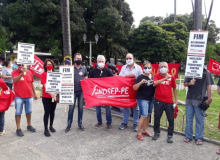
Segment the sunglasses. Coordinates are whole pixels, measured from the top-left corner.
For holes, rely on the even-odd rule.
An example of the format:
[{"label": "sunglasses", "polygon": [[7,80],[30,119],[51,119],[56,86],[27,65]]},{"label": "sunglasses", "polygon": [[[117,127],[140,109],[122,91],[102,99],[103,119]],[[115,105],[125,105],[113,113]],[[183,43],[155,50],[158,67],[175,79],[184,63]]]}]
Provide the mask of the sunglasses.
[{"label": "sunglasses", "polygon": [[126,60],[131,60],[133,58],[126,58]]},{"label": "sunglasses", "polygon": [[19,64],[16,66],[25,66],[20,64]]},{"label": "sunglasses", "polygon": [[151,69],[153,67],[144,67],[144,69]]}]

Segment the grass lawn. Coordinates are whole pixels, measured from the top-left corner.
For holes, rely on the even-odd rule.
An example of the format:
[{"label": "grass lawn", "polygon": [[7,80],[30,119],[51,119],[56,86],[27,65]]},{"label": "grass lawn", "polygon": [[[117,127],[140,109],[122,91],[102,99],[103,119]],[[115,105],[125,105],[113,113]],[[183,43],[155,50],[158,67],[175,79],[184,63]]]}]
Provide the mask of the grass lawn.
[{"label": "grass lawn", "polygon": [[[212,102],[209,109],[208,109],[206,113],[209,116],[206,116],[205,120],[204,135],[207,139],[208,138],[220,141],[220,132],[217,127],[218,127],[219,118],[220,106],[219,102],[220,96],[220,94],[219,96],[216,90],[212,92]],[[185,106],[181,105],[177,106],[183,111],[183,113],[179,110],[178,116],[176,120],[175,118],[175,130],[185,132],[185,125],[186,121],[185,110]],[[185,101],[186,93],[185,89],[180,91],[177,91],[179,100]],[[164,112],[162,119],[161,120],[161,124],[162,126],[166,126],[166,116]],[[195,132],[195,118],[194,120],[194,134]],[[184,126],[182,125],[183,123],[184,121]],[[184,120],[183,122],[183,118],[184,116]],[[167,121],[167,125],[168,127],[168,123]]]}]

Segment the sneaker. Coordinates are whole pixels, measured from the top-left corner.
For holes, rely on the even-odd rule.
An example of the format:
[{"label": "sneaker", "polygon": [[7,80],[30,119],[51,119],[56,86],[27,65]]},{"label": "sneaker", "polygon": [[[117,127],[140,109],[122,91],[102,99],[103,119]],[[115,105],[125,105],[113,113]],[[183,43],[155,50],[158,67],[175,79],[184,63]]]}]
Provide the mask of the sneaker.
[{"label": "sneaker", "polygon": [[133,127],[133,131],[136,132],[138,131],[138,127],[137,124],[134,124]]},{"label": "sneaker", "polygon": [[50,137],[51,136],[48,129],[47,128],[44,132],[44,134],[46,137]]},{"label": "sneaker", "polygon": [[95,128],[98,128],[103,124],[98,122],[95,126]]},{"label": "sneaker", "polygon": [[21,129],[17,129],[16,132],[17,136],[21,137],[24,136],[24,135]]},{"label": "sneaker", "polygon": [[49,128],[51,132],[56,132],[56,130],[52,127],[54,126],[50,126]]},{"label": "sneaker", "polygon": [[36,129],[31,126],[27,126],[27,129],[32,132],[36,132]]},{"label": "sneaker", "polygon": [[109,130],[113,129],[112,128],[111,124],[107,125],[106,124],[106,128]]},{"label": "sneaker", "polygon": [[5,130],[4,129],[1,133],[0,131],[0,136],[4,135],[5,134]]},{"label": "sneaker", "polygon": [[173,141],[172,137],[168,137],[167,139],[167,143],[173,143]]},{"label": "sneaker", "polygon": [[127,124],[124,123],[123,122],[119,128],[121,130],[125,130],[123,129],[127,128]]},{"label": "sneaker", "polygon": [[71,126],[69,124],[65,130],[66,133],[70,131]]},{"label": "sneaker", "polygon": [[84,127],[81,123],[81,125],[78,125],[79,129],[83,131],[84,131]]},{"label": "sneaker", "polygon": [[155,133],[153,137],[152,136],[152,140],[157,140],[159,138],[160,134],[159,133]]}]

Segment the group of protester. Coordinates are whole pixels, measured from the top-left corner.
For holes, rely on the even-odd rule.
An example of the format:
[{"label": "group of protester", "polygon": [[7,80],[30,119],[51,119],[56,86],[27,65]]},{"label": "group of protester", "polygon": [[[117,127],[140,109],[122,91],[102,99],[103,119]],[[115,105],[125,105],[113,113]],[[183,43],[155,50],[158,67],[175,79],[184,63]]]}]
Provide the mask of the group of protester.
[{"label": "group of protester", "polygon": [[[122,68],[118,76],[134,78],[136,79],[133,89],[138,91],[136,98],[138,103],[137,107],[133,108],[133,131],[138,133],[136,136],[138,140],[142,141],[144,136],[152,137],[152,140],[157,140],[160,135],[160,122],[163,112],[165,111],[169,124],[167,136],[167,143],[173,143],[174,121],[174,110],[178,103],[175,77],[168,73],[169,68],[167,62],[161,62],[159,65],[159,72],[153,76],[151,73],[152,69],[151,63],[149,62],[144,63],[143,70],[139,65],[135,64],[133,55],[129,53],[126,56],[126,63]],[[209,105],[211,102],[211,85],[214,83],[212,78],[210,72],[205,69],[204,70],[202,79],[185,78],[184,82],[184,86],[188,87],[188,91],[186,99],[186,125],[184,142],[190,142],[193,138],[193,119],[195,114],[196,120],[195,140],[197,145],[201,145],[203,141],[204,129],[204,122],[205,118],[202,113],[201,109],[198,107],[206,93],[208,97],[204,103]],[[27,129],[34,133],[36,130],[31,124],[31,116],[33,103],[33,99],[37,99],[33,82],[35,82],[30,71],[22,65],[18,65],[18,69],[12,71],[9,66],[11,64],[7,64],[5,69],[3,78],[10,89],[13,82],[15,97],[15,116],[17,128],[16,133],[19,136],[24,136],[20,126],[21,116],[24,104],[27,121]],[[87,74],[87,70],[82,64],[82,55],[77,52],[74,56],[74,104],[69,106],[67,125],[65,132],[69,132],[71,128],[76,101],[78,102],[78,128],[83,131],[84,127],[82,123],[83,115],[83,103],[84,105],[83,93],[80,81],[86,78],[101,78],[114,76],[112,72],[107,68],[105,66],[106,58],[102,55],[97,56],[97,66]],[[56,132],[53,126],[57,102],[51,100],[56,97],[56,94],[45,92],[46,85],[47,73],[54,71],[54,65],[53,61],[49,59],[44,62],[44,72],[41,76],[42,92],[42,101],[44,108],[44,114],[43,118],[44,126],[44,135],[47,137],[51,136],[49,130],[52,132]],[[103,124],[102,119],[101,108],[105,107],[106,113],[106,128],[111,129],[112,118],[110,106],[94,106],[96,107],[97,123],[94,128],[100,128]],[[124,108],[123,113],[123,119],[119,129],[124,130],[128,125],[130,114],[130,108]],[[153,137],[147,130],[149,122],[150,116],[152,113],[154,107],[154,133]],[[4,134],[4,113],[0,113],[0,135]],[[50,123],[48,129],[48,122],[50,118]]]}]

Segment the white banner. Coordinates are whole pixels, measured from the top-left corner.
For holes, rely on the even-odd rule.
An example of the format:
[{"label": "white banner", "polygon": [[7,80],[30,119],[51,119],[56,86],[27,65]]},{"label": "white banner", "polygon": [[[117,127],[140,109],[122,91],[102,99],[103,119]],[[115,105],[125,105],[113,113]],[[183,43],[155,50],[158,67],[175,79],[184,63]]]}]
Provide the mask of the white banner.
[{"label": "white banner", "polygon": [[208,31],[191,31],[190,34],[188,49],[187,58],[186,68],[185,75],[186,77],[202,79],[204,63],[205,59],[206,48],[207,44],[208,35]]},{"label": "white banner", "polygon": [[51,72],[47,72],[47,76],[46,87],[46,92],[60,93],[61,91],[62,75],[62,73]]},{"label": "white banner", "polygon": [[31,44],[18,42],[18,46],[17,61],[18,64],[31,65],[35,64],[34,63],[34,56],[35,48],[35,44]]},{"label": "white banner", "polygon": [[74,66],[60,66],[59,69],[60,73],[62,73],[62,83],[60,97],[60,104],[74,104]]}]

